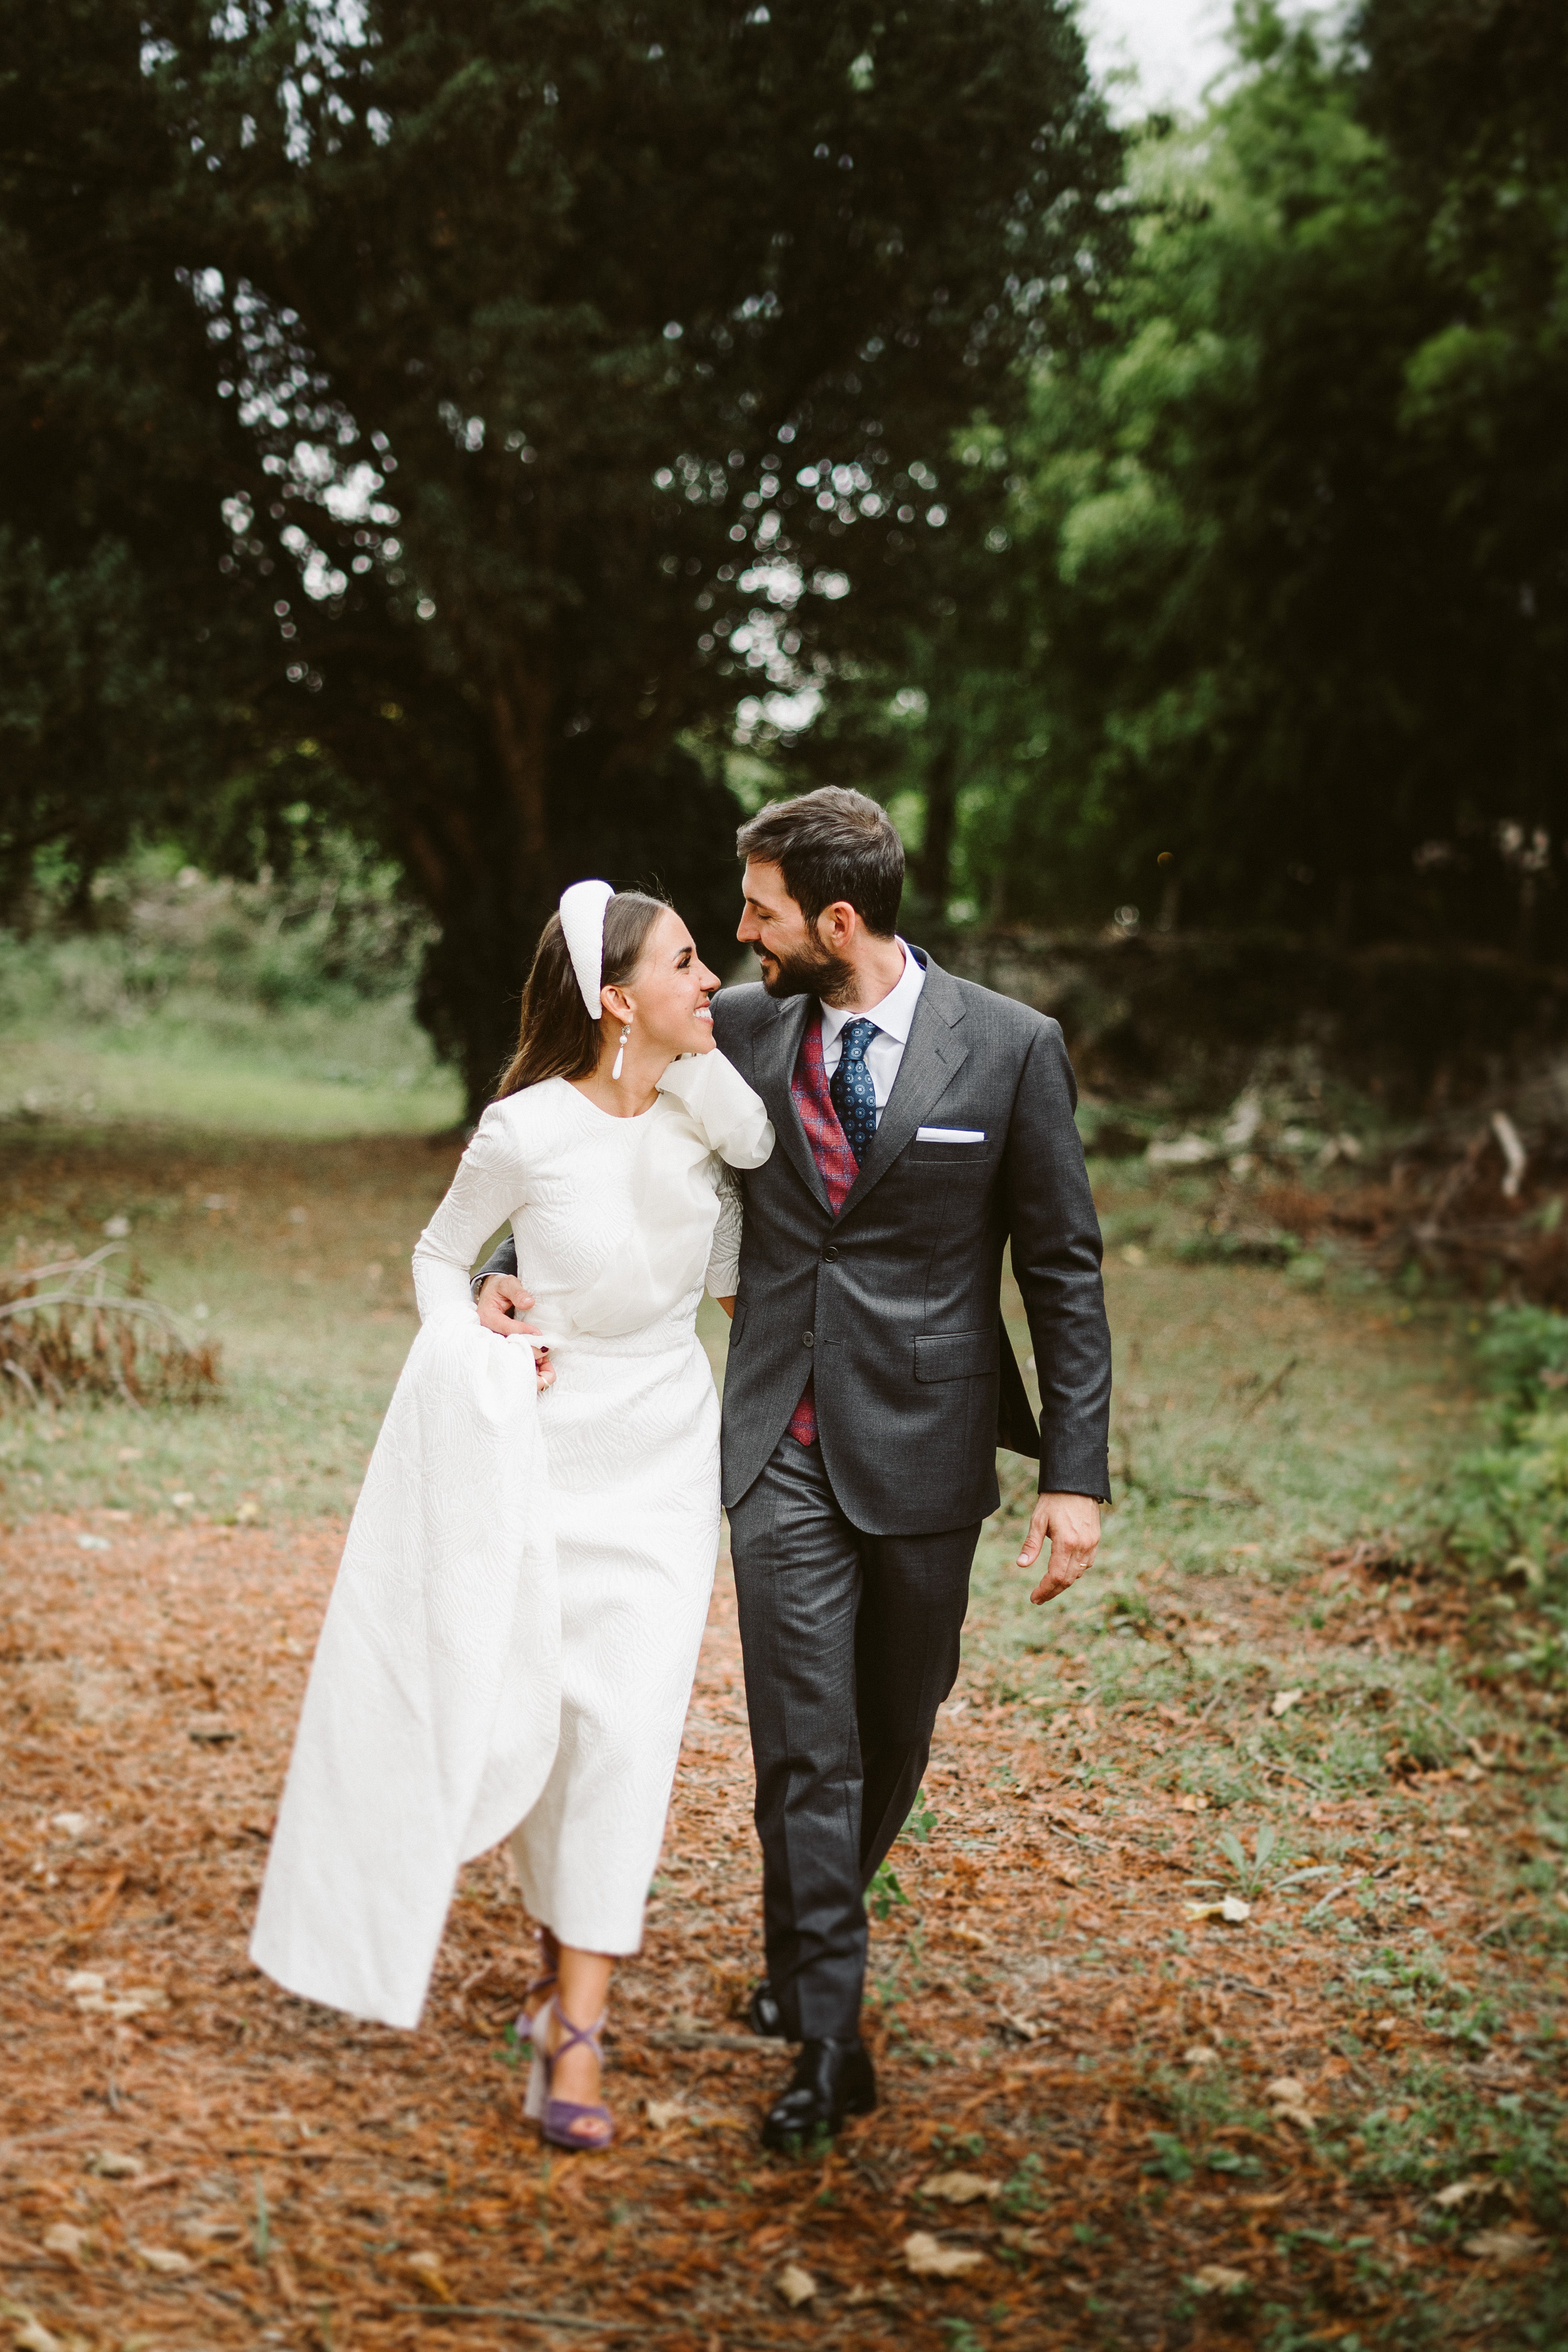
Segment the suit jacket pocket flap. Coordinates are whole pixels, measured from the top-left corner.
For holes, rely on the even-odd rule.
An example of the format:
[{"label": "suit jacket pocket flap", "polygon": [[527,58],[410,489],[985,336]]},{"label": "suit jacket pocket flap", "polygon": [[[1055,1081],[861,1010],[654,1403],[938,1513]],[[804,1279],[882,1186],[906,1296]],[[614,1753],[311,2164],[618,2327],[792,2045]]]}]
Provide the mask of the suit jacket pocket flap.
[{"label": "suit jacket pocket flap", "polygon": [[914,1344],[916,1381],[935,1381],[986,1376],[995,1371],[1000,1359],[997,1330],[992,1329],[916,1336]]}]

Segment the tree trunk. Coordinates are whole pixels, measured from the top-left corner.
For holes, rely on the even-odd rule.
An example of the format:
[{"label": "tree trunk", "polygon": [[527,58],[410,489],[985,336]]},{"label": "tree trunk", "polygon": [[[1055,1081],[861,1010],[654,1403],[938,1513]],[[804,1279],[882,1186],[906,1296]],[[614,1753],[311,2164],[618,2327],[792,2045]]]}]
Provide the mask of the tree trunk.
[{"label": "tree trunk", "polygon": [[939,927],[945,922],[956,818],[957,750],[952,735],[942,739],[928,765],[925,788],[925,818],[922,845],[915,864],[916,879]]},{"label": "tree trunk", "polygon": [[462,1075],[468,1119],[478,1118],[515,1043],[521,993],[537,940],[557,898],[552,854],[547,767],[549,691],[527,679],[492,687],[483,723],[472,740],[475,767],[468,786],[430,779],[418,824],[407,827],[413,864],[442,931],[425,960],[417,1008],[419,1017]]},{"label": "tree trunk", "polygon": [[595,730],[568,739],[552,726],[552,713],[570,704],[566,689],[553,691],[532,677],[487,687],[484,698],[447,707],[431,738],[435,752],[406,793],[400,845],[442,932],[425,960],[418,1015],[463,1078],[470,1119],[479,1117],[515,1045],[521,993],[536,943],[565,880],[602,873],[620,888],[646,879],[666,887],[716,957],[731,936],[739,909],[733,830],[742,812],[724,785],[676,747],[628,758],[623,746]]},{"label": "tree trunk", "polygon": [[514,892],[522,902],[539,895],[551,861],[546,789],[546,744],[551,698],[547,689],[530,680],[520,688],[498,684],[491,697],[494,743],[512,815],[511,865]]}]

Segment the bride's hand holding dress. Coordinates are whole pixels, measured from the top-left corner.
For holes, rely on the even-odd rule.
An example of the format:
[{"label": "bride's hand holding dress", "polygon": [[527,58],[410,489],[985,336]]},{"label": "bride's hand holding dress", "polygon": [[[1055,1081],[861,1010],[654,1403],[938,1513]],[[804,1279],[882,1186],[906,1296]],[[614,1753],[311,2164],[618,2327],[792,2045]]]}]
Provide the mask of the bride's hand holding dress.
[{"label": "bride's hand holding dress", "polygon": [[[310,1680],[252,1951],[291,1990],[393,2023],[418,2018],[458,1864],[507,1834],[527,1906],[569,1954],[611,1956],[637,1949],[711,1585],[719,1533],[717,1397],[694,1322],[704,1284],[732,1296],[739,1247],[739,1192],[725,1171],[761,1165],[773,1140],[761,1101],[712,1045],[705,974],[677,917],[658,911],[686,940],[647,981],[644,966],[673,942],[656,924],[638,973],[619,1078],[612,1078],[614,1032],[585,1082],[557,1076],[522,1086],[489,1108],[414,1255],[422,1328],[371,1465]],[[533,1286],[532,1318],[549,1346],[554,1385],[536,1388],[531,1340],[499,1339],[479,1324],[468,1274],[485,1242],[509,1220]]]}]

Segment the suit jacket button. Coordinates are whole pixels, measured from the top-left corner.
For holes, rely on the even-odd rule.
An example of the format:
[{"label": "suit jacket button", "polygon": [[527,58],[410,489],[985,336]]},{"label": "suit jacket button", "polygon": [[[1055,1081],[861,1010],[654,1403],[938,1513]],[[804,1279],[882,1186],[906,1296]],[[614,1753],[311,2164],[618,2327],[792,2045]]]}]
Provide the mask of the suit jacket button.
[{"label": "suit jacket button", "polygon": [[824,1263],[835,1263],[839,1255],[837,1246],[829,1246],[824,1251]]},{"label": "suit jacket button", "polygon": [[808,1348],[814,1347],[814,1333],[808,1329],[803,1336],[803,1345]]}]

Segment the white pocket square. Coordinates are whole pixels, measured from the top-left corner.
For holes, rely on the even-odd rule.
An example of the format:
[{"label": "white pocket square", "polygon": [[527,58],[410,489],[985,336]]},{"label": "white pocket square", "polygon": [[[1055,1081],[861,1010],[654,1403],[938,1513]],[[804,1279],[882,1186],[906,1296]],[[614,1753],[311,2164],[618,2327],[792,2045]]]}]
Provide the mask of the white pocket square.
[{"label": "white pocket square", "polygon": [[947,1144],[979,1144],[986,1140],[986,1131],[941,1127],[921,1127],[917,1129],[916,1141]]}]

